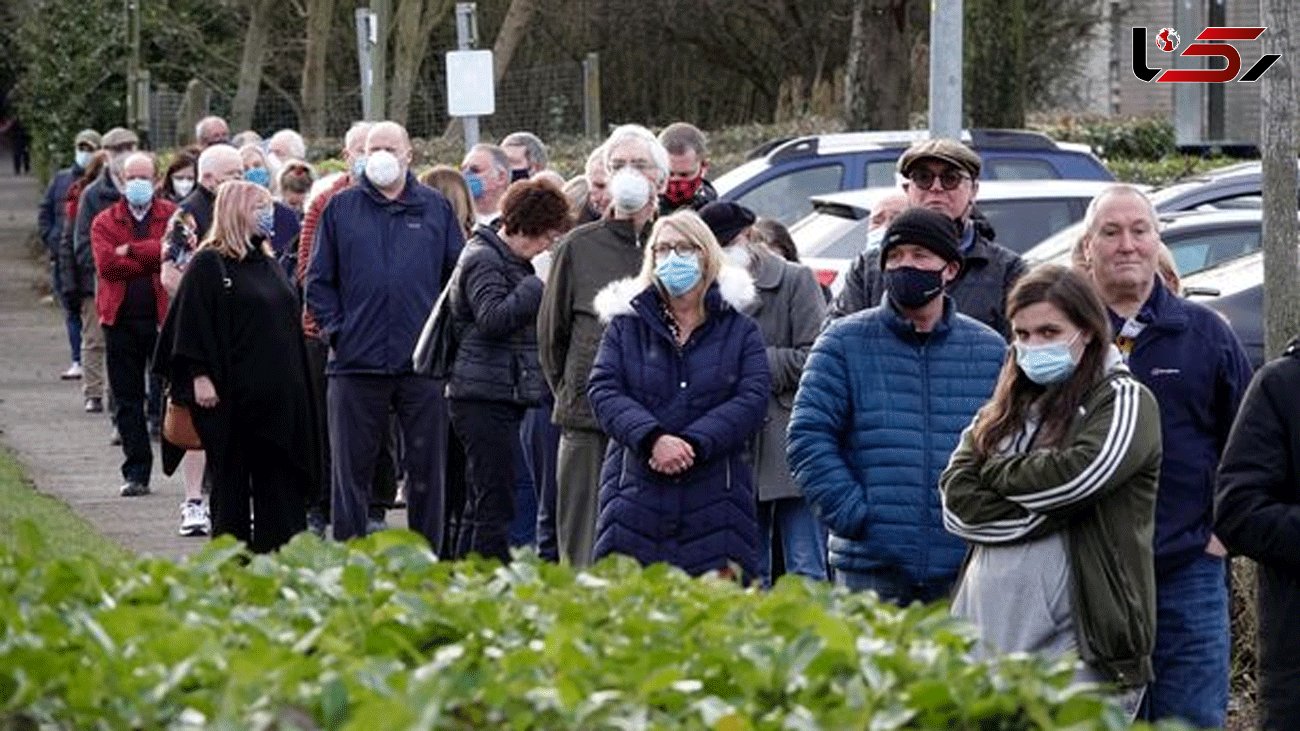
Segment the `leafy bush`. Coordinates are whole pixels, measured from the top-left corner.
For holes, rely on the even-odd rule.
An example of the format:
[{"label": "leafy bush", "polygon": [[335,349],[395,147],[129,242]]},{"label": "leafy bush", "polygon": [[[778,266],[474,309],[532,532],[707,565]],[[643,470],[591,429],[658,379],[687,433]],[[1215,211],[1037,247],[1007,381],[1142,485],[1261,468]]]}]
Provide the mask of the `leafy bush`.
[{"label": "leafy bush", "polygon": [[1226,158],[1204,158],[1193,156],[1172,156],[1159,160],[1152,160],[1119,158],[1107,160],[1107,166],[1119,181],[1157,186],[1168,185],[1184,178],[1229,165],[1237,161]]},{"label": "leafy bush", "polygon": [[1176,153],[1175,131],[1171,121],[1165,117],[1063,117],[1049,122],[1030,125],[1059,141],[1089,144],[1097,155],[1108,160],[1122,158],[1155,161]]},{"label": "leafy bush", "polygon": [[766,594],[717,579],[694,580],[664,565],[642,570],[626,559],[609,560],[583,574],[526,557],[507,567],[485,562],[439,563],[416,535],[392,530],[344,546],[300,535],[276,557],[250,556],[230,539],[218,540],[183,564],[153,558],[101,564],[90,558],[47,559],[36,528],[28,522],[19,527],[18,550],[0,553],[0,727],[50,725],[62,728],[612,728],[812,729],[857,727],[974,729],[1124,728],[1122,713],[1091,690],[1069,687],[1070,667],[1022,656],[982,664],[966,659],[972,635],[939,607],[898,610],[875,600],[788,578]]}]

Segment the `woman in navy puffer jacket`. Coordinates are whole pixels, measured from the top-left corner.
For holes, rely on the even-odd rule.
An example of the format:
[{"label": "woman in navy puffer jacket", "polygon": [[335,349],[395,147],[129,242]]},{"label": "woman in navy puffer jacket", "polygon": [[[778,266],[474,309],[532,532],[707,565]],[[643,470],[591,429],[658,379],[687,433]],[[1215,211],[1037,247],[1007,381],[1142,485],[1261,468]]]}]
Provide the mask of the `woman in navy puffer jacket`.
[{"label": "woman in navy puffer jacket", "polygon": [[608,325],[589,378],[588,395],[595,415],[610,440],[602,470],[595,556],[622,553],[646,563],[668,562],[695,576],[715,569],[728,574],[733,563],[748,577],[755,572],[758,540],[753,479],[747,459],[747,442],[763,425],[770,386],[763,339],[755,323],[739,311],[755,298],[754,284],[746,271],[727,265],[713,234],[693,211],[682,211],[659,220],[652,231],[640,277],[610,284],[597,296],[595,306]]}]

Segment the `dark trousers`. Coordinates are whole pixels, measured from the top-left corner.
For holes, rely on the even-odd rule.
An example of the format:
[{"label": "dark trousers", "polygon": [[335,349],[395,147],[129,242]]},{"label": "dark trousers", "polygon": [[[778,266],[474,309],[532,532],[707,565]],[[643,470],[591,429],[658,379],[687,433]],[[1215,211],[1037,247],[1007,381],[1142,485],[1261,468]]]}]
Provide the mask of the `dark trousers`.
[{"label": "dark trousers", "polygon": [[157,338],[157,328],[154,319],[118,319],[115,325],[103,325],[106,367],[111,392],[114,421],[121,437],[124,460],[121,470],[125,480],[149,485],[153,458],[145,411],[147,371]]},{"label": "dark trousers", "polygon": [[442,544],[437,551],[438,555],[450,559],[456,558],[460,543],[459,539],[465,504],[466,460],[463,446],[453,423],[449,423],[445,462],[444,485],[445,513],[444,536]]},{"label": "dark trousers", "polygon": [[509,560],[509,527],[514,514],[515,466],[519,459],[520,425],[526,409],[516,405],[497,402],[452,399],[448,404],[451,420],[464,448],[466,463],[466,495],[457,556],[465,556],[474,553],[505,562]]},{"label": "dark trousers", "polygon": [[226,450],[207,450],[207,471],[212,487],[209,503],[213,537],[228,534],[246,543],[254,552],[263,553],[276,550],[305,528],[305,496],[310,488],[303,473],[292,467],[288,454],[273,444],[253,434],[246,426],[233,428]]},{"label": "dark trousers", "polygon": [[556,462],[559,448],[560,430],[551,420],[554,401],[548,391],[542,404],[527,411],[521,427],[521,439],[524,458],[531,476],[531,481],[536,501],[535,532],[537,552],[544,560],[559,561],[555,512],[557,487],[556,476]]},{"label": "dark trousers", "polygon": [[442,543],[444,528],[444,479],[447,424],[446,403],[442,395],[442,382],[419,376],[335,375],[330,377],[327,392],[329,438],[331,442],[332,508],[331,521],[334,539],[343,540],[366,534],[367,509],[372,500],[376,467],[384,443],[388,441],[390,408],[395,410],[404,439],[406,459],[408,527],[425,536],[435,551]]},{"label": "dark trousers", "polygon": [[62,285],[60,269],[56,262],[52,262],[51,271],[51,280],[53,296],[64,310],[65,329],[68,337],[72,362],[80,364],[81,360],[81,334],[82,326],[80,297],[67,298],[62,295]]},{"label": "dark trousers", "polygon": [[[370,517],[382,520],[386,508],[392,507],[396,494],[396,472],[393,455],[391,433],[394,422],[389,419],[389,437],[381,442],[381,451],[377,460],[368,511]],[[327,418],[327,380],[325,370],[328,359],[328,345],[316,338],[304,336],[309,369],[309,384],[317,404],[317,412],[322,420]],[[317,512],[327,520],[330,515],[331,491],[330,442],[327,424],[321,424],[318,432],[324,436],[320,446],[321,460],[321,482],[308,497],[308,510]]]}]

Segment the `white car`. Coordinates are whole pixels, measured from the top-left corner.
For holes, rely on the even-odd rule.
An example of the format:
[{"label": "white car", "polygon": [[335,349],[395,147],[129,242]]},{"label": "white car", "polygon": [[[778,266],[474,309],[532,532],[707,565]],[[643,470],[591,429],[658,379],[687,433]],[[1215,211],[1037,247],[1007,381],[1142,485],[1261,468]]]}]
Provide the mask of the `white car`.
[{"label": "white car", "polygon": [[[981,181],[975,205],[977,210],[991,225],[997,243],[1017,252],[1022,252],[1041,240],[1081,219],[1090,200],[1113,182],[1080,180],[991,181]],[[815,211],[792,225],[790,232],[803,263],[813,269],[821,283],[837,294],[842,285],[840,275],[847,270],[859,253],[871,247],[867,232],[871,208],[881,197],[898,192],[898,188],[888,187],[844,192],[811,198]]]}]

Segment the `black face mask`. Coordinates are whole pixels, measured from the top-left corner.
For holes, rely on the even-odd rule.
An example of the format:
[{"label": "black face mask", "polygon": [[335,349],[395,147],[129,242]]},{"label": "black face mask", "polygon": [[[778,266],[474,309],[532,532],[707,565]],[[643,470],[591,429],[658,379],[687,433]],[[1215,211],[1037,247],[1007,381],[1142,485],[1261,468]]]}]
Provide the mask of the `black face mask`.
[{"label": "black face mask", "polygon": [[529,169],[525,167],[526,168],[515,169],[511,169],[511,183],[521,180],[525,180],[529,179],[530,175]]},{"label": "black face mask", "polygon": [[927,304],[943,292],[942,270],[927,270],[906,266],[890,269],[886,269],[883,273],[885,285],[889,295],[897,306],[908,309],[917,309]]}]

